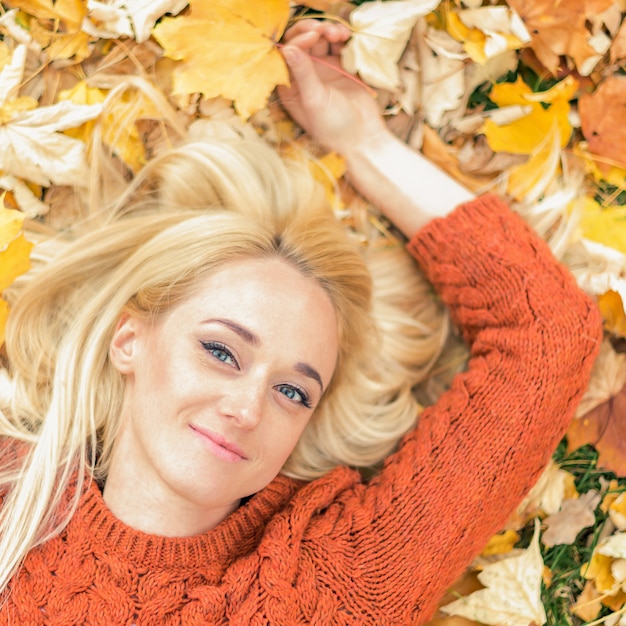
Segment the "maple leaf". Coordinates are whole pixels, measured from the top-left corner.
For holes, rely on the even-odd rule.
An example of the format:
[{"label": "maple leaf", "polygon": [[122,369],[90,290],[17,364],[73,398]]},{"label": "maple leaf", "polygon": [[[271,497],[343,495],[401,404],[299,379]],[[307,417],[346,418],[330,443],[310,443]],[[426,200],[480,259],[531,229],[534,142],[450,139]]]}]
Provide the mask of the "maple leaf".
[{"label": "maple leaf", "polygon": [[485,566],[482,572],[478,573],[478,579],[486,588],[477,591],[465,597],[440,608],[444,613],[461,616],[486,624],[501,626],[528,626],[533,622],[539,626],[546,622],[546,615],[541,600],[541,587],[543,568],[543,562],[539,546],[539,522],[536,521],[534,534],[529,548],[521,554]]},{"label": "maple leaf", "polygon": [[626,145],[626,77],[616,76],[608,76],[597,88],[593,93],[582,95],[579,100],[579,110],[582,131],[587,141],[590,151],[619,165],[626,166],[626,157],[623,150]]},{"label": "maple leaf", "polygon": [[586,444],[590,444],[595,447],[599,454],[598,461],[598,467],[614,472],[618,477],[626,477],[626,385],[624,385],[619,392],[578,419],[573,420],[567,432],[568,450],[572,451]]},{"label": "maple leaf", "polygon": [[542,64],[553,74],[557,75],[562,55],[572,58],[581,75],[588,75],[606,50],[601,51],[594,47],[595,42],[587,24],[595,14],[601,13],[613,4],[613,0],[561,0],[556,3],[552,0],[507,0],[508,5],[518,13],[531,34],[533,51]]},{"label": "maple leaf", "polygon": [[273,88],[278,84],[289,84],[288,70],[282,57],[275,45],[286,25],[289,13],[289,0],[273,0],[261,3],[252,3],[241,0],[221,0],[213,2],[190,2],[190,15],[163,19],[153,31],[153,36],[164,49],[165,56],[181,62],[174,72],[174,95],[200,93],[209,98],[221,96],[233,101],[237,112],[245,119],[265,105]]},{"label": "maple leaf", "polygon": [[377,1],[364,3],[351,13],[350,22],[354,30],[351,39],[342,51],[342,65],[348,71],[359,75],[368,85],[397,92],[400,86],[400,74],[397,64],[407,43],[413,28],[419,18],[433,11],[439,4],[441,0],[390,0],[385,2]]},{"label": "maple leaf", "polygon": [[[490,99],[500,107],[523,106],[527,114],[514,121],[500,125],[491,119],[486,120],[482,129],[493,152],[510,152],[516,154],[531,154],[543,144],[547,135],[553,132],[554,126],[558,129],[561,147],[565,147],[569,141],[572,129],[569,119],[570,108],[569,100],[573,98],[578,86],[575,79],[568,77],[547,91],[534,93],[519,76],[514,83],[495,84],[490,94]],[[551,105],[546,109],[541,103]]]}]

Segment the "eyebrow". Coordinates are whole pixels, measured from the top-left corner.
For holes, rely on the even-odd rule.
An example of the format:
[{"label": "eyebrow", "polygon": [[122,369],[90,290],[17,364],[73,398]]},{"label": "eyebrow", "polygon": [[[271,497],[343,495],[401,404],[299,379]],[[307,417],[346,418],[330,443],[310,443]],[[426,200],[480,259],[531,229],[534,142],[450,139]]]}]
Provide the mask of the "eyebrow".
[{"label": "eyebrow", "polygon": [[[258,346],[261,342],[258,336],[246,328],[229,319],[219,318],[206,320],[202,323],[218,323],[223,325],[230,329],[238,335],[245,341],[251,345]],[[305,376],[312,379],[317,382],[322,392],[324,392],[324,388],[321,377],[317,370],[307,363],[299,362],[294,365],[295,370]]]}]

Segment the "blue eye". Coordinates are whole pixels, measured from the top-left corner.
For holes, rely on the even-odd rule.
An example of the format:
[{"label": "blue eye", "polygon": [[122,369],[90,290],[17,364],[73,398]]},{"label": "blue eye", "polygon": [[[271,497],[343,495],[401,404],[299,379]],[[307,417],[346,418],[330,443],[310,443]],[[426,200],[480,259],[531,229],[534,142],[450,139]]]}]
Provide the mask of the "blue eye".
[{"label": "blue eye", "polygon": [[290,400],[294,402],[299,403],[308,408],[311,408],[311,406],[308,395],[302,390],[291,385],[281,385],[277,387],[278,391]]},{"label": "blue eye", "polygon": [[233,355],[223,344],[216,342],[201,342],[204,349],[216,359],[224,363],[238,367],[238,363]]}]

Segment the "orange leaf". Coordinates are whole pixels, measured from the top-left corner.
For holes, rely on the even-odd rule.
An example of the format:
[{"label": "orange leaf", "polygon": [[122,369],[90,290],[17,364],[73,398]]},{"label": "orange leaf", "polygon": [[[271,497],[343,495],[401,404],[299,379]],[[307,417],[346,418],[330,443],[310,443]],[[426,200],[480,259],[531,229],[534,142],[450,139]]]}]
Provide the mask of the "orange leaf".
[{"label": "orange leaf", "polygon": [[613,0],[562,0],[558,2],[551,0],[507,0],[509,6],[519,14],[532,37],[532,47],[537,57],[552,74],[556,75],[560,62],[560,56],[565,55],[571,57],[582,74],[587,73],[586,62],[598,57],[598,53],[589,43],[592,34],[588,29],[588,22],[593,16],[606,10],[613,4]]},{"label": "orange leaf", "polygon": [[579,101],[579,109],[582,131],[588,143],[590,151],[611,161],[615,164],[626,166],[626,157],[623,152],[626,144],[626,77],[608,76],[592,94],[584,94]]},{"label": "orange leaf", "polygon": [[174,91],[176,95],[202,93],[208,98],[219,96],[232,100],[238,113],[245,119],[265,106],[271,92],[277,84],[289,84],[287,65],[274,45],[286,26],[289,13],[289,0],[281,0],[259,3],[220,0],[210,3],[190,2],[191,10],[189,15],[163,19],[154,29],[153,36],[165,50],[165,56],[181,62],[174,72]]},{"label": "orange leaf", "polygon": [[626,477],[626,384],[618,393],[580,418],[573,420],[567,433],[568,447],[570,451],[587,444],[593,445],[599,453],[598,466],[613,472],[620,477]]}]

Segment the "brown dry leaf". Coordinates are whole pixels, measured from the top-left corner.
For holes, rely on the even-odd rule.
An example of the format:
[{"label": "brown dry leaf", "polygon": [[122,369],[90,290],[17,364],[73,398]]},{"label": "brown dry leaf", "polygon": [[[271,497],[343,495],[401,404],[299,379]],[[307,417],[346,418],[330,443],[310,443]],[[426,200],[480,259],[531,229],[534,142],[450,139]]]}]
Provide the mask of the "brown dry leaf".
[{"label": "brown dry leaf", "polygon": [[424,135],[422,149],[424,155],[435,163],[441,168],[472,191],[478,193],[485,189],[493,180],[493,176],[472,175],[461,171],[458,160],[453,153],[453,149],[444,142],[435,130],[427,125],[423,125]]},{"label": "brown dry leaf", "polygon": [[592,34],[589,29],[589,22],[593,16],[603,12],[612,5],[614,0],[562,0],[558,2],[551,0],[508,0],[508,4],[520,15],[532,37],[532,48],[539,61],[553,74],[557,75],[562,55],[570,57],[581,74],[588,75],[599,58],[599,52],[591,43]]},{"label": "brown dry leaf", "polygon": [[286,64],[275,45],[286,25],[289,13],[289,0],[273,0],[261,3],[252,3],[241,0],[202,2],[190,2],[190,13],[184,16],[164,19],[153,29],[153,36],[164,49],[165,56],[181,62],[174,72],[174,95],[200,93],[209,98],[221,96],[233,101],[237,112],[245,119],[265,106],[271,92],[277,84],[289,84],[289,79]]},{"label": "brown dry leaf", "polygon": [[626,144],[626,77],[622,76],[611,75],[606,78],[593,93],[581,96],[579,100],[579,110],[582,131],[587,141],[590,151],[619,165],[626,166],[626,156],[623,151]]},{"label": "brown dry leaf", "polygon": [[593,489],[575,499],[569,499],[564,501],[559,512],[548,517],[543,522],[547,528],[542,535],[542,543],[549,548],[555,545],[574,543],[579,532],[595,523],[595,516],[594,512],[601,500],[600,494]]},{"label": "brown dry leaf", "polygon": [[580,418],[573,420],[567,432],[568,450],[572,451],[584,445],[589,444],[593,445],[599,453],[598,467],[607,469],[615,473],[619,477],[626,477],[626,384],[619,392]]}]

